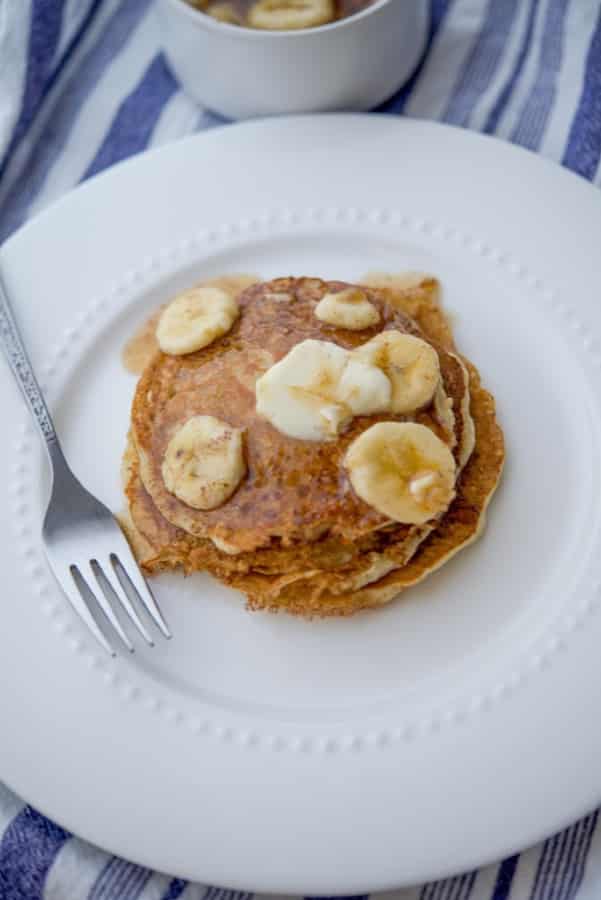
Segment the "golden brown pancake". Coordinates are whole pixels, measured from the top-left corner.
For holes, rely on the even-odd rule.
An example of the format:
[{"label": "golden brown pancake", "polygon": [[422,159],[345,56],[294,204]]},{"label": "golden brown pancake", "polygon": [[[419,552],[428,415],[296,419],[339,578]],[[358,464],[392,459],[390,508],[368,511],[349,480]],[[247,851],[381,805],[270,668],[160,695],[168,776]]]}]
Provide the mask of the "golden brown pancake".
[{"label": "golden brown pancake", "polygon": [[286,572],[283,582],[313,573],[321,575],[335,585],[338,577],[353,581],[369,568],[374,558],[386,547],[400,563],[407,561],[421,539],[433,528],[430,524],[416,528],[413,540],[408,543],[403,526],[393,526],[375,531],[355,542],[344,541],[335,536],[327,536],[305,544],[300,542],[292,547],[285,547],[275,540],[269,547],[234,555],[224,553],[217,548],[210,539],[193,537],[165,520],[153,502],[139,476],[139,461],[131,440],[125,455],[126,487],[131,524],[136,530],[140,561],[149,572],[180,566],[187,572],[207,570],[223,579],[252,573],[279,576]]},{"label": "golden brown pancake", "polygon": [[[210,539],[193,535],[169,521],[140,478],[138,455],[132,442],[126,454],[126,483],[131,519],[128,532],[139,558],[149,573],[181,566],[186,572],[205,568],[233,587],[246,592],[251,608],[283,609],[302,615],[341,615],[389,601],[401,590],[423,578],[477,536],[483,524],[485,509],[497,483],[503,463],[503,437],[495,419],[493,399],[481,388],[477,371],[468,364],[477,446],[459,481],[456,499],[443,519],[420,527],[377,522],[368,529],[353,530],[354,540],[340,527],[317,536],[312,529],[308,540],[270,535],[268,543],[233,556],[219,551]],[[429,339],[439,352],[448,393],[455,403],[456,456],[469,457],[473,444],[468,411],[469,396],[463,381],[464,368],[456,358],[450,328],[437,300],[437,283],[426,279],[408,290],[390,286],[369,295],[382,311],[386,327],[399,328]],[[325,290],[316,279],[281,279],[268,286],[260,285],[250,303],[270,292],[301,291],[301,307],[316,302]],[[294,344],[308,336],[325,338],[322,330],[291,339],[290,324],[278,312],[277,319],[289,341],[267,350],[277,360]],[[358,334],[322,326],[328,337],[343,346],[354,346],[372,337],[374,329]],[[159,394],[149,392],[148,382],[137,390],[136,401],[142,392],[144,415]],[[254,408],[254,375],[242,367],[242,382],[248,381]],[[198,379],[198,365],[184,368],[184,379]],[[240,353],[241,346],[225,341],[228,353]],[[431,410],[424,423],[437,428]],[[368,417],[367,426],[380,419],[398,417]],[[305,326],[314,327],[301,313],[299,317]],[[386,308],[402,313],[400,320]],[[208,412],[206,407],[187,413]],[[212,414],[223,415],[223,406]],[[207,353],[209,360],[221,354]],[[291,441],[296,447],[306,442]]]},{"label": "golden brown pancake", "polygon": [[[313,310],[325,293],[348,286],[340,282],[288,278],[251,286],[238,297],[242,315],[230,332],[202,351],[179,357],[158,353],[141,378],[133,402],[132,431],[139,458],[141,481],[164,519],[191,535],[210,538],[247,553],[271,545],[275,539],[284,547],[310,543],[326,535],[352,543],[389,524],[388,519],[360,499],[352,490],[341,463],[348,446],[360,433],[378,421],[405,421],[410,417],[389,415],[357,417],[336,442],[300,441],[281,433],[255,412],[255,380],[299,342],[308,338],[328,340],[347,348],[355,348],[383,330],[394,329],[424,337],[415,321],[388,303],[384,291],[366,289],[382,320],[380,325],[355,333],[319,322]],[[226,505],[210,511],[194,510],[166,490],[161,471],[165,450],[174,432],[190,418],[199,414],[225,418],[230,425],[245,430],[245,453],[248,475]],[[462,430],[462,406],[466,391],[463,368],[459,360],[443,346],[437,346],[445,392],[453,401],[457,429]],[[446,429],[433,404],[410,419],[428,426],[444,441],[455,447],[458,435]],[[400,526],[396,538],[414,542],[415,526]],[[291,297],[282,303],[282,295]]]},{"label": "golden brown pancake", "polygon": [[[407,588],[419,582],[438,569],[461,549],[477,539],[484,528],[487,507],[500,479],[504,461],[504,442],[502,432],[496,420],[494,398],[482,388],[477,370],[468,362],[471,388],[471,408],[476,434],[475,449],[459,479],[456,498],[437,526],[419,546],[409,561],[359,590],[333,591],[327,582],[318,578],[306,577],[277,583],[277,577],[254,575],[229,577],[226,582],[247,594],[250,607],[254,609],[285,610],[291,613],[307,616],[349,615],[357,611],[387,603]],[[382,564],[390,557],[390,550],[384,550],[379,559]]]},{"label": "golden brown pancake", "polygon": [[[433,532],[430,525],[424,526],[422,544],[418,535],[413,550],[396,544],[394,529],[377,532],[347,560],[342,559],[343,552],[337,542],[319,541],[310,550],[319,548],[320,558],[306,554],[307,548],[279,549],[272,563],[277,572],[269,574],[269,551],[258,551],[238,557],[224,557],[209,540],[194,539],[167,523],[161,516],[137,476],[135,453],[131,453],[128,492],[131,514],[136,526],[139,557],[149,572],[182,566],[189,571],[206,569],[231,586],[247,594],[250,607],[285,611],[303,615],[346,615],[361,609],[386,603],[403,590],[437,569],[463,547],[478,537],[484,525],[486,509],[500,477],[504,458],[503,436],[495,418],[494,399],[481,387],[477,371],[468,363],[472,389],[472,412],[476,433],[476,447],[458,482],[456,499]],[[140,545],[140,529],[159,543]]]}]

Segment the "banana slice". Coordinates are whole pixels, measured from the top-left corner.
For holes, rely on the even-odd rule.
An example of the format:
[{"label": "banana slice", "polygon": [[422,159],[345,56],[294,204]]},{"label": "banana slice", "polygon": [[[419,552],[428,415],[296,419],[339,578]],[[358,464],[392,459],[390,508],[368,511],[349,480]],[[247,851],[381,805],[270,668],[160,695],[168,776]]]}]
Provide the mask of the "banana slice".
[{"label": "banana slice", "polygon": [[298,344],[282,359],[256,381],[256,411],[281,432],[291,437],[303,440],[321,441],[334,439],[355,415],[368,414],[386,409],[390,400],[390,383],[384,374],[375,367],[353,358],[349,352],[333,343],[308,339]]},{"label": "banana slice", "polygon": [[440,367],[437,353],[431,345],[417,337],[391,330],[380,333],[355,351],[355,356],[383,370],[390,380],[392,387],[392,396],[389,411],[396,414],[404,414],[413,412],[426,406],[431,402],[440,380]]},{"label": "banana slice", "polygon": [[454,413],[453,404],[453,400],[445,393],[442,378],[435,391],[433,399],[433,408],[435,416],[438,422],[445,430],[447,438],[447,443],[452,450],[455,446],[457,442],[455,428],[456,418]]},{"label": "banana slice", "polygon": [[248,14],[248,25],[255,28],[273,30],[291,30],[317,27],[331,22],[335,16],[335,9],[333,0],[258,0],[251,8]]},{"label": "banana slice", "polygon": [[238,25],[242,25],[242,20],[239,14],[233,5],[227,2],[219,2],[210,5],[205,9],[206,14],[218,21],[229,24]]},{"label": "banana slice", "polygon": [[286,356],[268,370],[256,383],[256,411],[281,432],[297,439],[320,441],[334,438],[353,416],[350,408],[336,399],[336,390],[347,362],[347,352],[335,344],[311,340],[306,340],[293,347]]},{"label": "banana slice", "polygon": [[455,494],[456,467],[453,455],[445,444],[427,427],[416,423],[385,422],[376,424],[364,431],[348,448],[344,462],[351,484],[359,497],[382,514],[395,521],[406,524],[423,524],[447,509]]},{"label": "banana slice", "polygon": [[471,413],[470,376],[466,366],[462,359],[457,354],[451,354],[461,367],[464,381],[464,394],[461,403],[461,413],[463,424],[463,429],[459,465],[460,471],[464,468],[471,456],[475,448],[476,438],[475,425]]},{"label": "banana slice", "polygon": [[361,330],[378,324],[380,320],[380,315],[377,309],[369,300],[365,292],[358,288],[351,287],[336,293],[328,293],[320,300],[315,309],[315,316],[322,321],[335,326],[351,330]]},{"label": "banana slice", "polygon": [[388,411],[391,400],[391,385],[389,380],[381,370],[374,366],[357,359],[353,358],[352,354],[348,354],[347,362],[339,381],[336,392],[337,399],[349,407],[354,415],[368,415]]},{"label": "banana slice", "polygon": [[198,287],[187,291],[175,298],[166,308],[162,314],[157,325],[156,336],[161,350],[165,353],[173,355],[181,355],[191,353],[206,346],[230,330],[239,314],[239,309],[236,299],[222,289],[215,287]]},{"label": "banana slice", "polygon": [[234,493],[246,471],[242,441],[242,431],[211,416],[199,415],[190,419],[173,435],[166,449],[162,466],[162,475],[167,490],[193,509],[208,510],[221,506]]}]

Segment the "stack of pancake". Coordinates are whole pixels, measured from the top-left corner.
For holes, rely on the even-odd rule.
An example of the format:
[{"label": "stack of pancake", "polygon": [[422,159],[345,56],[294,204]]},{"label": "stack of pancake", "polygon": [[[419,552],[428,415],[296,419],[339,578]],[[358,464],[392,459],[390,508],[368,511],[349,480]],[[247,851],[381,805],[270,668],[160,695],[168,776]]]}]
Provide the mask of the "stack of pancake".
[{"label": "stack of pancake", "polygon": [[[149,575],[165,570],[208,571],[224,583],[245,593],[250,607],[314,616],[343,615],[385,603],[442,565],[481,534],[489,501],[501,476],[505,449],[492,396],[482,387],[476,368],[456,351],[449,323],[439,303],[439,283],[424,277],[405,287],[386,282],[360,286],[361,295],[377,310],[377,321],[360,329],[339,327],[315,315],[323,297],[350,290],[349,284],[309,278],[282,278],[248,287],[237,296],[238,313],[229,330],[194,352],[165,353],[158,349],[140,377],[134,397],[124,472],[129,514],[126,529],[140,563]],[[304,440],[290,436],[257,411],[257,382],[302,341],[328,342],[353,353],[381,333],[393,331],[418,337],[436,350],[441,378],[428,405],[404,414],[387,411],[352,417],[332,439]],[[349,471],[349,450],[365,431],[382,422],[415,423],[429,429],[454,457],[454,483],[450,503],[425,521],[396,521],[358,495]],[[165,482],[165,460],[174,437],[194,417],[212,417],[242,435],[244,473],[230,496],[214,508],[198,508],[184,501]]]}]

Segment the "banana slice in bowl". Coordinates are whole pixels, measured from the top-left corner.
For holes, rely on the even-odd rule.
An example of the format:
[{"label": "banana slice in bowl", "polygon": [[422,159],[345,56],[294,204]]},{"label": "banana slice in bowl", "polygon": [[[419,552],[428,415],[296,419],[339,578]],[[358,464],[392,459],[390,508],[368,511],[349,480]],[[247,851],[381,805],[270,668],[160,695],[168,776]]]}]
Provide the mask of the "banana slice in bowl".
[{"label": "banana slice in bowl", "polygon": [[258,0],[248,12],[248,23],[250,27],[266,30],[293,30],[317,27],[333,21],[335,17],[335,6],[333,0]]},{"label": "banana slice in bowl", "polygon": [[242,17],[232,3],[226,2],[217,2],[211,4],[204,10],[209,16],[218,21],[229,24],[240,26],[244,24]]}]

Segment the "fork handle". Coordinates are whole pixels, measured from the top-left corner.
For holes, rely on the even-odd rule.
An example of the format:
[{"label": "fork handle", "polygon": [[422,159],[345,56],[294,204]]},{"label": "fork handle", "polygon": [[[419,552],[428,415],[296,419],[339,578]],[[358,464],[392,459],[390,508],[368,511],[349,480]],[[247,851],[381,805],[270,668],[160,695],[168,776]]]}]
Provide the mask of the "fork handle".
[{"label": "fork handle", "polygon": [[7,361],[23,394],[32,415],[46,444],[51,461],[54,464],[62,455],[53,422],[23,343],[7,293],[0,277],[0,338]]}]

